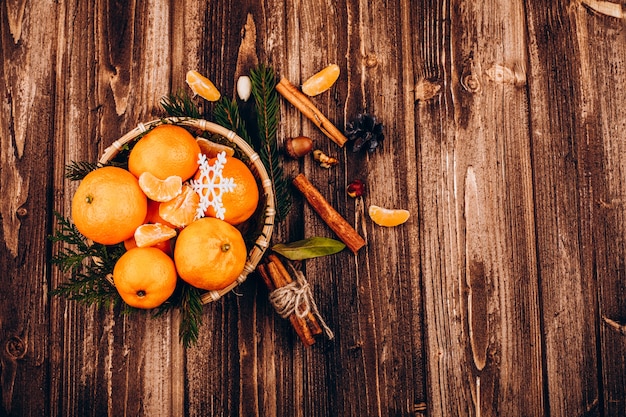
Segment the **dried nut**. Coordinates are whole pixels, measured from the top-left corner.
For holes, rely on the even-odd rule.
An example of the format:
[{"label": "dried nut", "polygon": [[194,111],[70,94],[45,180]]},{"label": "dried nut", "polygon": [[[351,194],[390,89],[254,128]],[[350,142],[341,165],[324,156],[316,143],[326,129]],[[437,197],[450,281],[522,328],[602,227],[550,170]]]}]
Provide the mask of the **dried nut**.
[{"label": "dried nut", "polygon": [[313,143],[312,139],[308,137],[304,136],[298,136],[293,138],[288,139],[285,144],[285,150],[288,155],[292,158],[297,159],[302,157],[311,152]]},{"label": "dried nut", "polygon": [[347,193],[349,197],[354,198],[360,197],[364,195],[365,189],[365,184],[362,180],[356,179],[349,184],[347,188]]},{"label": "dried nut", "polygon": [[323,168],[329,168],[334,165],[338,164],[338,160],[336,158],[330,157],[327,155],[322,151],[318,149],[317,149],[313,151],[313,156],[315,160],[319,162],[319,165]]},{"label": "dried nut", "polygon": [[252,87],[250,78],[247,76],[239,76],[237,83],[237,92],[240,99],[245,102],[248,100],[251,94]]}]

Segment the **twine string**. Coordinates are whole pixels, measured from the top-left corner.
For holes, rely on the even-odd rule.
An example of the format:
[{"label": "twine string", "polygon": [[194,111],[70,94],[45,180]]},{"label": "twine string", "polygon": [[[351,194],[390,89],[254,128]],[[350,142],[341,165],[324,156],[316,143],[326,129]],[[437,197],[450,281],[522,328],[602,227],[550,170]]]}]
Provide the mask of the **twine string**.
[{"label": "twine string", "polygon": [[269,300],[279,315],[283,318],[287,318],[293,314],[302,319],[310,313],[315,316],[328,339],[333,339],[334,335],[332,331],[324,321],[319,312],[312,293],[310,286],[302,272],[292,268],[296,279],[287,285],[277,288],[269,294]]}]

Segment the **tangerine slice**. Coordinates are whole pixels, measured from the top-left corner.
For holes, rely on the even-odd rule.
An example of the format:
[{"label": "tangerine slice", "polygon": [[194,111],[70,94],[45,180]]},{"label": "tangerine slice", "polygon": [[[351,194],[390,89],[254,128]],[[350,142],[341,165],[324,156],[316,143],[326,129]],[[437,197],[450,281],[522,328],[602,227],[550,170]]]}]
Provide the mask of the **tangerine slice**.
[{"label": "tangerine slice", "polygon": [[159,206],[159,216],[167,222],[181,228],[185,227],[194,221],[200,201],[200,196],[190,187],[186,185],[183,185],[182,193],[168,202],[162,202]]},{"label": "tangerine slice", "polygon": [[[150,246],[161,250],[169,256],[173,256],[172,239],[168,239],[170,240],[165,240]],[[128,239],[124,241],[124,246],[127,251],[133,248],[138,247],[134,235]]]},{"label": "tangerine slice", "polygon": [[205,139],[207,138],[198,137],[196,140],[199,146],[202,153],[207,156],[208,159],[215,158],[221,152],[225,152],[227,156],[233,157],[235,153],[234,148]]},{"label": "tangerine slice", "polygon": [[189,86],[195,95],[198,95],[209,101],[217,101],[221,95],[219,91],[215,86],[209,79],[202,75],[196,70],[189,70],[186,75],[186,81]]},{"label": "tangerine slice", "polygon": [[163,224],[157,223],[152,224],[144,224],[140,226],[135,230],[134,239],[137,247],[145,247],[154,246],[162,242],[167,241],[176,236],[176,230]]},{"label": "tangerine slice", "polygon": [[340,67],[336,64],[331,64],[309,78],[301,85],[302,92],[309,96],[315,96],[329,89],[337,80],[340,74]]},{"label": "tangerine slice", "polygon": [[408,210],[400,209],[393,209],[385,208],[374,205],[369,205],[368,213],[373,222],[381,226],[391,227],[396,226],[402,224],[406,222],[410,216],[410,212]]},{"label": "tangerine slice", "polygon": [[165,202],[172,199],[181,193],[182,189],[182,178],[179,176],[170,176],[164,180],[160,179],[151,173],[146,171],[139,176],[138,182],[140,187],[149,199],[158,202]]}]

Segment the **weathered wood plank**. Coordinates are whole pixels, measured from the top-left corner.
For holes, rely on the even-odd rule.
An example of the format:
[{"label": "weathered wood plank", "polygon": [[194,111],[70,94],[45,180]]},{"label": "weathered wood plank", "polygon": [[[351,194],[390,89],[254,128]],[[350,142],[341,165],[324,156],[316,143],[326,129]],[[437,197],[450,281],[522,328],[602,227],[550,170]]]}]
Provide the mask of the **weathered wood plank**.
[{"label": "weathered wood plank", "polygon": [[590,211],[592,229],[586,237],[593,243],[584,245],[593,253],[589,255],[595,264],[585,291],[597,304],[595,323],[600,349],[598,360],[601,373],[599,382],[601,389],[597,403],[586,399],[591,413],[602,413],[607,416],[626,414],[626,398],[624,394],[626,369],[623,360],[626,355],[625,335],[611,325],[611,321],[624,322],[626,318],[626,307],[624,293],[624,224],[623,189],[626,179],[624,175],[624,118],[621,109],[626,99],[626,87],[624,73],[626,58],[623,21],[581,5],[570,10],[570,16],[576,28],[575,34],[580,62],[582,107],[580,124],[585,136],[585,176],[589,178],[590,194],[585,201],[586,209]]},{"label": "weathered wood plank", "polygon": [[529,93],[531,101],[532,151],[539,274],[541,278],[540,301],[544,339],[547,400],[551,416],[600,415],[599,359],[597,355],[598,316],[597,289],[595,278],[593,230],[594,224],[594,177],[598,172],[602,146],[601,137],[594,132],[599,116],[593,104],[597,97],[591,87],[593,82],[586,66],[593,53],[587,48],[584,30],[585,9],[579,5],[536,1],[528,5],[528,28],[530,41]]},{"label": "weathered wood plank", "polygon": [[448,8],[440,2],[430,2],[418,10],[416,20],[422,22],[420,45],[422,74],[418,81],[419,198],[420,202],[422,258],[426,307],[430,412],[434,415],[488,415],[543,414],[540,321],[537,307],[538,283],[535,249],[529,132],[525,122],[528,112],[524,88],[526,55],[523,2],[491,1],[481,3],[460,1],[451,3]]},{"label": "weathered wood plank", "polygon": [[[42,1],[26,8],[27,1],[9,1],[0,5],[0,115],[0,188],[2,195],[0,202],[0,235],[3,243],[0,247],[0,345],[0,390],[1,394],[0,415],[17,415],[32,416],[44,414],[49,407],[47,390],[41,395],[32,395],[39,390],[24,389],[24,387],[45,387],[48,380],[48,350],[49,336],[47,329],[49,308],[47,296],[48,287],[47,238],[51,217],[47,209],[53,187],[51,181],[53,142],[49,139],[54,129],[51,114],[55,101],[53,84],[54,52],[53,43],[49,41],[49,32],[56,22],[48,20],[49,13],[57,8],[53,2]],[[37,24],[45,20],[50,24]]]}]

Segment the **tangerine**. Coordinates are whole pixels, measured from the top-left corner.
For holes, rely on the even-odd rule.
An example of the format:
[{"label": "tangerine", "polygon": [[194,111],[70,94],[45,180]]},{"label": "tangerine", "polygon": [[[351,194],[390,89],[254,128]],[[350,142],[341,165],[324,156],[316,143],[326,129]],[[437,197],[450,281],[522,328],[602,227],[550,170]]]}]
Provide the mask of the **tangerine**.
[{"label": "tangerine", "polygon": [[399,225],[406,222],[410,216],[410,212],[408,210],[400,209],[393,209],[385,208],[374,205],[370,205],[368,211],[370,218],[377,224],[381,226],[391,227]]},{"label": "tangerine", "polygon": [[117,244],[133,236],[135,229],[144,222],[147,212],[147,198],[138,185],[138,180],[129,172],[119,167],[106,166],[92,171],[83,178],[72,199],[72,217],[75,225],[81,234],[95,242],[107,245]]},{"label": "tangerine", "polygon": [[129,250],[120,257],[114,266],[113,277],[114,284],[122,299],[129,305],[137,308],[148,309],[157,307],[164,303],[173,293],[176,287],[177,279],[176,269],[173,260],[161,250],[153,247],[137,247]]},{"label": "tangerine", "polygon": [[[253,215],[258,205],[259,199],[259,192],[256,180],[253,174],[246,164],[237,158],[226,156],[224,165],[221,171],[221,177],[215,178],[215,176],[208,178],[199,170],[195,175],[194,180],[200,183],[200,195],[212,202],[213,196],[205,186],[211,186],[210,181],[213,185],[213,189],[221,199],[221,205],[224,209],[223,214],[223,220],[233,225],[241,224]],[[218,212],[213,205],[209,205],[205,211],[205,216],[218,217]],[[230,189],[217,189],[222,181],[231,182],[235,185]],[[211,158],[208,162],[210,166],[216,164],[220,158]]]},{"label": "tangerine", "polygon": [[247,257],[246,247],[243,237],[237,228],[220,219],[209,217],[204,217],[193,222],[179,233],[174,250],[174,260],[179,275],[184,281],[197,288],[208,290],[219,290],[225,288],[237,280],[244,269]]},{"label": "tangerine", "polygon": [[232,147],[215,142],[199,136],[196,140],[200,148],[202,153],[210,159],[215,157],[221,152],[226,152],[226,156],[234,156],[235,151]]},{"label": "tangerine", "polygon": [[128,160],[128,170],[138,178],[142,173],[149,172],[158,178],[164,180],[171,176],[179,176],[183,182],[193,176],[198,167],[197,161],[201,150],[194,137],[185,129],[179,126],[170,124],[163,124],[154,128],[140,138],[130,152]]}]

